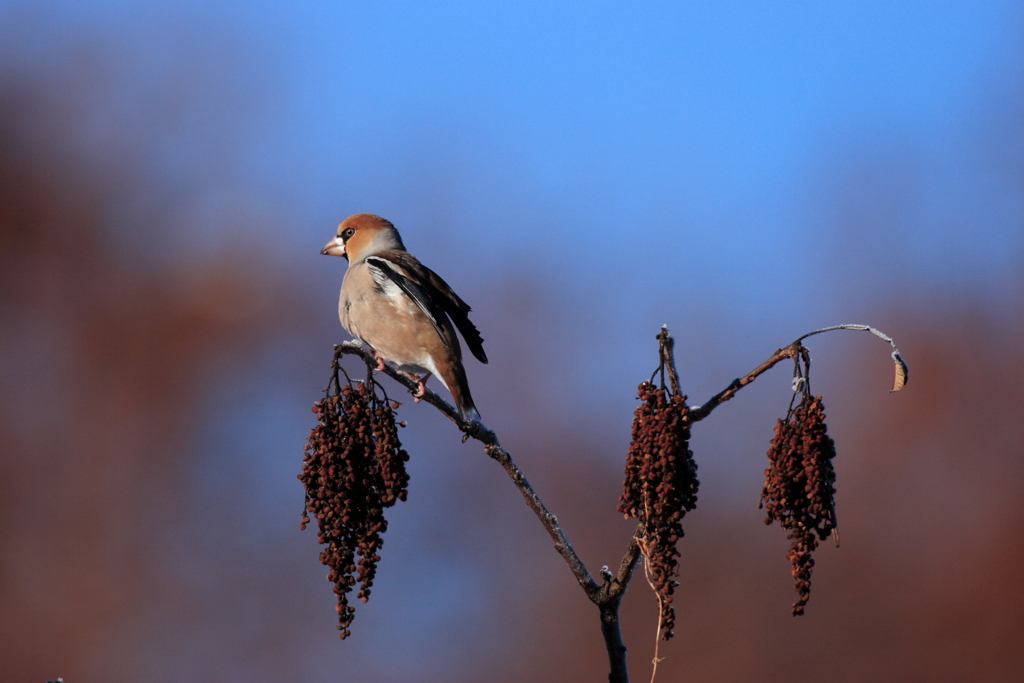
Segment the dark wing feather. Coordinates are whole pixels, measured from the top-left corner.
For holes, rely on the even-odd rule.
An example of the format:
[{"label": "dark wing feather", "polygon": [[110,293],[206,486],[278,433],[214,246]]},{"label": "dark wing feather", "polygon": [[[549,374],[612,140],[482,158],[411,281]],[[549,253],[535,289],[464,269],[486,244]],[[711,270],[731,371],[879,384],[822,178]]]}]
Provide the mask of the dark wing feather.
[{"label": "dark wing feather", "polygon": [[471,310],[470,306],[463,301],[442,278],[427,267],[423,266],[429,280],[434,289],[441,295],[438,299],[443,309],[449,316],[463,337],[474,356],[481,362],[485,364],[489,361],[483,348],[483,339],[479,331],[469,319],[468,314]]},{"label": "dark wing feather", "polygon": [[[488,360],[483,347],[483,340],[481,334],[467,316],[471,309],[440,276],[406,252],[391,250],[370,258],[385,258],[395,263],[417,278],[418,283],[413,283],[421,288],[423,294],[427,296],[435,312],[439,309],[448,315],[465,340],[472,354],[481,362],[486,364]],[[384,265],[385,272],[390,276],[393,270]],[[432,313],[424,308],[424,312],[430,317]],[[417,304],[423,308],[418,299]],[[406,291],[400,283],[396,283]],[[408,294],[415,300],[414,295]]]}]

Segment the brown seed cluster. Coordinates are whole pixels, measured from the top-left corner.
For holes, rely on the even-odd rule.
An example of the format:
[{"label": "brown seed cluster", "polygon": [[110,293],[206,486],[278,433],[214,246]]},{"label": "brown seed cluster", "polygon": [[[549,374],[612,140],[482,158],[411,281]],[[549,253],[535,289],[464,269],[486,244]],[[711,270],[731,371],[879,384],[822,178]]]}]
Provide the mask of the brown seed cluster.
[{"label": "brown seed cluster", "polygon": [[643,539],[638,539],[648,565],[649,577],[658,595],[661,607],[660,622],[662,636],[666,641],[673,636],[675,614],[672,605],[678,554],[676,544],[684,534],[681,523],[685,514],[696,507],[699,482],[696,476],[697,466],[688,447],[690,429],[685,395],[674,395],[645,381],[638,386],[638,398],[643,402],[635,411],[632,426],[632,438],[626,461],[624,488],[618,507],[625,517],[634,517],[644,526]]},{"label": "brown seed cluster", "polygon": [[820,540],[825,540],[836,527],[836,521],[833,494],[835,478],[832,461],[836,454],[833,440],[827,434],[824,409],[820,396],[805,396],[800,405],[789,414],[786,420],[779,420],[767,454],[769,463],[759,505],[763,505],[766,512],[766,525],[778,520],[781,527],[789,532],[787,538],[792,541],[788,556],[799,598],[792,606],[793,616],[802,615],[810,596],[811,576],[814,563],[812,555]]},{"label": "brown seed cluster", "polygon": [[382,510],[407,497],[408,475],[404,466],[409,457],[399,442],[392,407],[386,400],[379,400],[373,387],[360,382],[353,386],[343,383],[314,405],[313,412],[318,415],[318,424],[311,430],[303,461],[302,474],[298,475],[306,489],[306,506],[299,529],[303,529],[310,520],[307,512],[315,516],[318,526],[318,542],[327,546],[320,554],[320,561],[330,569],[327,578],[334,583],[334,591],[338,599],[339,629],[342,640],[349,636],[355,608],[348,604],[348,595],[357,582],[360,586],[356,596],[364,602],[368,599],[380,557],[378,553],[383,543],[381,536],[388,528]]}]

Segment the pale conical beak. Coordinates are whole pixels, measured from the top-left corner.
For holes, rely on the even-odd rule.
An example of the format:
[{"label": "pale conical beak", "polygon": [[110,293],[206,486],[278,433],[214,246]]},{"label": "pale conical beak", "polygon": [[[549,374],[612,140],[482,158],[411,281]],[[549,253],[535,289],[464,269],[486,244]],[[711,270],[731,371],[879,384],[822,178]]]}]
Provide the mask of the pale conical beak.
[{"label": "pale conical beak", "polygon": [[323,248],[320,253],[323,255],[328,255],[346,257],[347,255],[345,251],[345,245],[343,241],[340,237],[336,237],[329,241]]}]

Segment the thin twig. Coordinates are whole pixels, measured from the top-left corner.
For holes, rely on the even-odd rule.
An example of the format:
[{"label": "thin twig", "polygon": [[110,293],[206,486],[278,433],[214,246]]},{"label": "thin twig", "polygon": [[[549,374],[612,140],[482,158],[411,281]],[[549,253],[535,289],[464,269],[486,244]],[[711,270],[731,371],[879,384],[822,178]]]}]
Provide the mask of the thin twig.
[{"label": "thin twig", "polygon": [[657,599],[658,605],[658,614],[655,645],[652,661],[652,670],[651,683],[654,683],[657,671],[658,663],[664,659],[658,656],[660,647],[662,624],[663,602],[663,597],[659,592],[655,585],[650,572],[649,552],[646,547],[646,542],[642,541],[638,541],[643,552],[644,564],[644,574],[649,586]]},{"label": "thin twig", "polygon": [[730,399],[741,389],[752,382],[759,376],[783,360],[797,355],[800,347],[798,341],[788,346],[777,350],[764,362],[742,377],[736,379],[728,386],[699,407],[690,408],[689,416],[690,422],[696,422],[705,418],[717,407]]},{"label": "thin twig", "polygon": [[891,356],[895,365],[895,374],[893,387],[889,393],[896,392],[903,388],[909,380],[909,369],[902,357],[892,338],[879,330],[870,326],[862,324],[843,324],[819,329],[808,333],[797,339],[795,343],[801,342],[808,337],[825,332],[836,330],[867,331],[889,343],[892,349]]},{"label": "thin twig", "polygon": [[675,365],[674,356],[674,339],[667,330],[667,326],[663,325],[660,332],[656,337],[659,342],[659,355],[662,371],[667,370],[669,377],[672,394],[677,396],[682,394],[680,387],[678,375]]},{"label": "thin twig", "polygon": [[891,355],[895,365],[895,377],[893,387],[890,392],[898,391],[907,383],[909,374],[908,366],[902,358],[894,342],[889,336],[870,326],[859,324],[845,324],[823,328],[804,334],[787,346],[777,350],[764,362],[746,375],[736,379],[727,387],[699,407],[691,409],[689,415],[691,422],[696,422],[705,418],[717,407],[730,399],[742,388],[786,358],[803,357],[809,353],[801,342],[808,337],[828,331],[840,330],[868,331],[891,344],[892,351]]},{"label": "thin twig", "polygon": [[[650,548],[646,536],[637,534],[633,539],[641,552],[644,568],[644,575],[647,582],[657,600],[658,606],[658,612],[655,645],[652,661],[652,670],[651,683],[655,681],[658,663],[663,660],[658,656],[659,652],[664,608],[663,596],[655,585],[651,575]],[[662,332],[659,337],[662,343],[661,348],[663,352],[662,359],[662,366],[664,368],[666,359],[671,359],[672,351],[672,345],[668,343],[671,339],[663,325]],[[645,519],[649,519],[649,501],[644,497]],[[642,524],[637,530],[647,532]],[[664,352],[667,345],[667,356]]]}]

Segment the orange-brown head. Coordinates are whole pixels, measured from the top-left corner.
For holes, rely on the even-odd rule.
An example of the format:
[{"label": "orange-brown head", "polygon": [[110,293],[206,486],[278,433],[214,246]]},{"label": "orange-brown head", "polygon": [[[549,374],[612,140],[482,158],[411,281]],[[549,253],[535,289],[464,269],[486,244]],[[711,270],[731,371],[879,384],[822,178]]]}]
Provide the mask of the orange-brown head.
[{"label": "orange-brown head", "polygon": [[377,215],[366,213],[351,215],[339,224],[336,236],[323,247],[321,254],[346,257],[351,264],[361,260],[370,255],[391,249],[405,249],[399,234],[391,222]]}]

